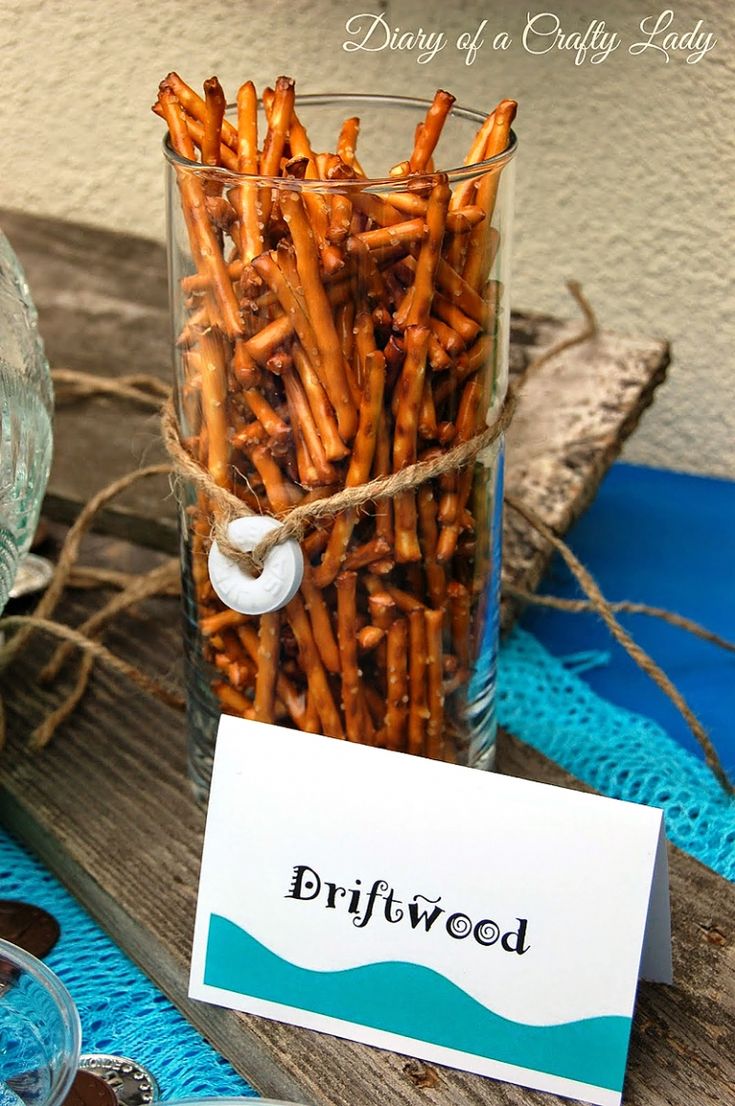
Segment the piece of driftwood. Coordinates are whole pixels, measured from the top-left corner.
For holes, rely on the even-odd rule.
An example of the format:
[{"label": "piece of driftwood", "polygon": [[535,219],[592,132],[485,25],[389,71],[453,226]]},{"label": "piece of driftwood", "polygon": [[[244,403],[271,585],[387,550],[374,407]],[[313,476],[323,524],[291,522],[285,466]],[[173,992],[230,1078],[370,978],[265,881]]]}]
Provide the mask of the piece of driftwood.
[{"label": "piece of driftwood", "polygon": [[[204,815],[194,804],[186,778],[184,719],[100,670],[81,708],[43,756],[29,754],[22,743],[43,712],[59,701],[59,690],[40,689],[31,680],[50,650],[41,639],[4,684],[10,743],[0,762],[0,819],[41,857],[109,932],[199,1028],[263,1094],[319,1106],[370,1106],[377,1101],[390,1106],[543,1106],[563,1100],[312,1032],[190,1001],[185,995]],[[678,850],[670,847],[675,986],[640,986],[624,1100],[625,1106],[724,1106],[735,1101],[735,888]],[[179,616],[176,599],[159,599],[113,626],[107,639],[114,650],[154,672],[176,678],[180,662]],[[581,786],[561,769],[506,734],[499,735],[500,771],[563,786]],[[135,571],[148,566],[156,555],[109,539],[91,538],[85,560]],[[96,601],[93,593],[66,599],[60,615],[77,625]]]},{"label": "piece of driftwood", "polygon": [[[108,231],[1,210],[0,221],[24,264],[37,307],[51,365],[112,376],[145,371],[169,380],[171,369],[165,254],[161,244]],[[666,341],[605,334],[552,360],[528,382],[508,438],[506,489],[529,504],[551,525],[563,533],[593,498],[603,474],[618,454],[664,376],[670,355]],[[97,398],[58,406],[55,422],[55,458],[45,506],[46,515],[67,523],[100,486],[138,465],[162,459],[156,415],[115,399]],[[165,478],[134,487],[99,517],[100,530],[175,552],[175,505]],[[552,344],[579,331],[581,320],[564,322],[542,315],[513,314],[509,368],[514,381],[520,382],[529,363]],[[505,513],[504,573],[517,587],[532,588],[538,584],[551,550],[518,516]],[[512,613],[507,606],[503,616],[506,626]]]}]

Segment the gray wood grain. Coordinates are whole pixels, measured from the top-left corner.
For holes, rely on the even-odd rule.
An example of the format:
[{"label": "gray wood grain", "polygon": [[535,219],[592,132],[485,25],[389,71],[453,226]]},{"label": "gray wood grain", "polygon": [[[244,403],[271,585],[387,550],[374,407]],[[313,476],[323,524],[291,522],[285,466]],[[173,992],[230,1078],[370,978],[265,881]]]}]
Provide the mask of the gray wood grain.
[{"label": "gray wood grain", "polygon": [[[58,689],[38,689],[32,678],[50,650],[41,640],[5,683],[10,744],[0,763],[0,819],[38,854],[199,1029],[264,1094],[321,1106],[367,1106],[378,1099],[388,1106],[491,1106],[541,1106],[562,1100],[324,1035],[190,1001],[185,994],[204,816],[193,802],[186,777],[184,718],[132,691],[101,670],[77,715],[42,757],[26,752],[23,740],[44,710],[58,701]],[[670,848],[675,970],[675,986],[640,986],[624,1100],[627,1106],[724,1106],[735,1101],[735,888],[675,848]],[[181,661],[177,601],[160,599],[120,621],[108,634],[112,649],[175,681]],[[503,772],[569,787],[581,786],[558,767],[506,734],[500,735],[499,766]],[[104,564],[125,562],[130,569],[145,567],[154,555],[94,538],[86,556]],[[76,624],[95,602],[94,594],[66,600],[61,616]]]}]

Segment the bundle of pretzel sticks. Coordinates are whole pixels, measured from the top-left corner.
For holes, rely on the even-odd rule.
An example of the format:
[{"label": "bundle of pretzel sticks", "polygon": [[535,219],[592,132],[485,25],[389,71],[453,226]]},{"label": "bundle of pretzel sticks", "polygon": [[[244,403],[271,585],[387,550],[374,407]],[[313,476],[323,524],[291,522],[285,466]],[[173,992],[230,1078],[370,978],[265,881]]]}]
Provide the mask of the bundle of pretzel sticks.
[{"label": "bundle of pretzel sticks", "polygon": [[[473,437],[484,427],[490,404],[496,399],[496,343],[501,287],[488,278],[500,241],[492,222],[500,178],[498,167],[464,177],[451,189],[447,175],[436,171],[432,157],[455,98],[440,89],[415,132],[408,159],[390,168],[381,187],[368,183],[357,153],[359,118],[344,120],[333,153],[314,152],[296,105],[293,79],[281,77],[259,97],[251,81],[239,87],[234,121],[226,117],[226,98],[216,77],[205,82],[202,97],[173,72],[162,82],[154,110],[167,124],[193,270],[181,278],[178,296],[186,312],[177,342],[179,363],[178,406],[183,442],[212,478],[257,512],[278,516],[294,507],[392,473]],[[488,594],[492,556],[489,470],[478,463],[314,526],[302,542],[306,568],[301,589],[285,609],[253,618],[224,608],[209,582],[206,559],[212,523],[210,504],[200,491],[188,505],[189,569],[202,651],[212,673],[211,689],[227,713],[432,757],[466,762],[469,734],[461,706],[497,596]],[[464,161],[468,167],[505,152],[516,102],[503,99],[480,126]],[[259,146],[259,104],[266,120]]]}]

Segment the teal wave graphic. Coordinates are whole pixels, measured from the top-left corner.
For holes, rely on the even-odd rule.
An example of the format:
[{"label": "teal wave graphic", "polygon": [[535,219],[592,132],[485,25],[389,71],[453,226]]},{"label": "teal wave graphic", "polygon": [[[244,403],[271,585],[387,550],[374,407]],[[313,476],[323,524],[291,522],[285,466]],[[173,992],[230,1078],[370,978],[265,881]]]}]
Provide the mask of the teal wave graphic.
[{"label": "teal wave graphic", "polygon": [[406,962],[383,962],[337,971],[324,972],[301,968],[278,956],[241,928],[220,915],[211,915],[204,978],[207,985],[313,1012],[487,1058],[621,1092],[632,1019],[620,1016],[603,1016],[550,1026],[531,1026],[512,1021],[495,1014],[442,975],[426,967]]}]

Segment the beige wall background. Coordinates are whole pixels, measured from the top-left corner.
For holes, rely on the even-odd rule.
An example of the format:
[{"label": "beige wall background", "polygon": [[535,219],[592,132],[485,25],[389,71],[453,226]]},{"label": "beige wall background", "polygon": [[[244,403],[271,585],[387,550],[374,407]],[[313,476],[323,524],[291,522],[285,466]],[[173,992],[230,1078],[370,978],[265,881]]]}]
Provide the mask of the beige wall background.
[{"label": "beige wall background", "polygon": [[[731,284],[734,248],[735,5],[724,0],[683,0],[675,6],[671,31],[690,31],[699,19],[720,41],[698,64],[687,64],[683,55],[666,60],[656,51],[630,57],[626,46],[640,39],[639,21],[666,8],[663,0],[540,1],[474,0],[349,0],[258,0],[3,0],[1,36],[3,169],[0,204],[162,238],[163,232],[161,125],[149,112],[159,80],[173,67],[194,85],[216,72],[230,94],[248,77],[261,86],[282,72],[295,76],[301,91],[377,91],[429,96],[438,85],[451,89],[463,104],[488,108],[504,95],[520,101],[513,303],[519,307],[572,314],[563,282],[570,276],[582,281],[605,326],[625,332],[667,336],[674,346],[671,376],[625,452],[630,461],[735,476],[735,390],[732,377],[735,330]],[[603,64],[575,66],[572,55],[557,50],[536,57],[522,50],[521,38],[527,12],[556,12],[565,31],[581,31],[595,18],[620,34],[622,46]],[[354,14],[380,11],[392,27],[444,31],[450,43],[430,64],[418,65],[414,53],[344,51],[345,21]],[[486,18],[485,44],[471,67],[453,46],[458,33],[474,30]],[[493,53],[489,40],[502,30],[514,37],[510,50]]]}]

